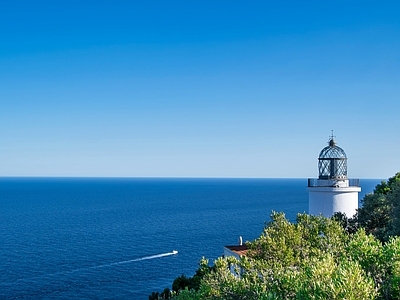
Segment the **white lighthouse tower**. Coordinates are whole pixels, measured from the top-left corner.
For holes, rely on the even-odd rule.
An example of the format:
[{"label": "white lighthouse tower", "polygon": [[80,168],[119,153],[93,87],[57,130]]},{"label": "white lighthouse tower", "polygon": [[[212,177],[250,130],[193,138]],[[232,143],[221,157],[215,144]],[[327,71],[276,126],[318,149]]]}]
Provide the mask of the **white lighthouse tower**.
[{"label": "white lighthouse tower", "polygon": [[358,193],[362,190],[359,186],[359,179],[347,179],[347,156],[343,149],[337,146],[332,133],[327,146],[321,150],[318,160],[319,175],[318,179],[308,179],[309,203],[309,214],[316,215],[322,215],[326,217],[331,217],[334,213],[339,212],[345,213],[347,217],[352,217],[358,208]]}]

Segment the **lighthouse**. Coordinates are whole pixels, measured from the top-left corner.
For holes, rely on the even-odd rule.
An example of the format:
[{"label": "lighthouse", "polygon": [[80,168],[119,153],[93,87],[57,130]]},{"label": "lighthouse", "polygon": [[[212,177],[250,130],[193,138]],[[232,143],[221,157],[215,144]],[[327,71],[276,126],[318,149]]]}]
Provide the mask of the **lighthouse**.
[{"label": "lighthouse", "polygon": [[348,179],[347,174],[347,157],[345,151],[337,145],[332,132],[327,146],[321,150],[318,159],[318,163],[319,175],[318,179],[314,178],[308,179],[309,203],[309,214],[316,215],[322,215],[326,217],[332,217],[337,212],[345,213],[347,217],[352,217],[358,208],[358,193],[362,190],[359,186],[359,179]]}]

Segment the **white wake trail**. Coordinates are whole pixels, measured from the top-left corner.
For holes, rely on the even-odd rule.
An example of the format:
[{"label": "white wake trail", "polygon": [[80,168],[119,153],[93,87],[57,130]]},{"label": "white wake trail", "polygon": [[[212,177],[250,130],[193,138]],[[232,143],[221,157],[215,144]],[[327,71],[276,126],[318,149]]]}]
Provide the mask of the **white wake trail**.
[{"label": "white wake trail", "polygon": [[[100,265],[88,267],[85,267],[67,271],[63,271],[54,273],[47,274],[40,276],[39,276],[35,278],[39,278],[52,277],[62,275],[69,275],[74,273],[96,269],[109,267],[119,265],[146,260],[148,260],[165,257],[174,255],[178,254],[178,251],[174,250],[174,251],[166,253],[159,254],[128,260],[111,263]],[[34,278],[23,278],[16,280],[16,282],[26,282],[34,280]],[[9,286],[13,284],[9,283],[0,282],[0,286]]]},{"label": "white wake trail", "polygon": [[135,259],[118,262],[108,264],[97,266],[96,266],[97,268],[110,266],[117,265],[125,264],[133,262],[147,260],[159,258],[169,256],[178,254],[177,253],[177,251],[173,251],[173,252],[164,253],[155,255],[147,256]]}]

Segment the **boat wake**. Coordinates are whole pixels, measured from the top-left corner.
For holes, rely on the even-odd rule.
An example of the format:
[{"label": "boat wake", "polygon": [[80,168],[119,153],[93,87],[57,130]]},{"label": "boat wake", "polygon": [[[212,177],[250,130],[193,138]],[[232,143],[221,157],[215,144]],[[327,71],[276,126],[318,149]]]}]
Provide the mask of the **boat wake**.
[{"label": "boat wake", "polygon": [[111,263],[100,265],[89,267],[77,269],[70,271],[64,272],[67,273],[72,273],[80,271],[89,270],[93,269],[109,267],[113,266],[126,264],[139,261],[148,260],[165,257],[174,255],[178,254],[178,251],[174,250],[171,252],[165,253],[148,256],[146,256],[139,258],[128,260]]},{"label": "boat wake", "polygon": [[178,251],[174,250],[172,252],[164,253],[155,255],[147,256],[140,258],[129,260],[118,262],[113,263],[104,265],[96,266],[99,267],[103,267],[117,265],[129,263],[139,261],[154,259],[164,257],[178,254]]},{"label": "boat wake", "polygon": [[[111,263],[93,266],[89,267],[85,267],[72,270],[53,273],[51,273],[44,275],[36,277],[37,278],[52,277],[62,275],[69,275],[75,273],[80,272],[97,269],[109,267],[126,264],[141,261],[155,259],[174,255],[178,254],[178,251],[174,250],[171,252],[164,253],[148,256],[146,256],[134,259],[122,261]],[[32,278],[21,278],[16,281],[19,282],[30,282],[34,279]],[[13,284],[9,283],[0,282],[0,286],[12,285]]]}]

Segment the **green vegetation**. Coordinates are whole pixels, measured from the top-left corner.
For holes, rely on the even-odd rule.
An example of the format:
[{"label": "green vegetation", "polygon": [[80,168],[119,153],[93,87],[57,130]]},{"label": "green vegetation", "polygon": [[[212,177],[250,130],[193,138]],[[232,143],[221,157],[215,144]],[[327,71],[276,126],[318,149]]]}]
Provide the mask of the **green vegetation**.
[{"label": "green vegetation", "polygon": [[205,275],[210,273],[210,272],[216,268],[212,267],[209,267],[208,264],[202,263],[200,263],[200,267],[196,272],[194,276],[189,278],[182,274],[181,276],[176,278],[173,282],[172,287],[173,292],[177,293],[182,290],[186,289],[193,290],[198,290],[200,286],[201,281],[204,277]]},{"label": "green vegetation", "polygon": [[[231,257],[215,260],[215,269],[204,276],[198,290],[185,290],[173,299],[400,299],[400,238],[392,238],[384,245],[371,235],[366,234],[362,228],[350,236],[336,220],[303,214],[299,214],[296,223],[290,223],[282,213],[273,213],[271,217],[272,221],[266,226],[261,236],[256,240],[248,244],[250,250],[245,258],[239,261]],[[232,274],[228,268],[229,264],[236,264],[238,273]]]},{"label": "green vegetation", "polygon": [[389,178],[387,182],[383,181],[375,187],[374,192],[365,196],[363,200],[363,204],[355,218],[357,221],[360,227],[365,228],[366,232],[372,234],[381,241],[384,242],[388,241],[390,236],[396,236],[400,235],[400,186],[400,171],[394,177]]},{"label": "green vegetation", "polygon": [[165,288],[163,292],[162,293],[154,292],[150,295],[149,296],[149,300],[169,299],[173,298],[172,297],[172,293],[169,288]]},{"label": "green vegetation", "polygon": [[[400,236],[400,220],[400,172],[387,181],[377,185],[373,193],[365,196],[362,207],[354,218],[348,219],[342,214],[335,215],[332,219],[304,214],[298,214],[296,223],[289,222],[283,213],[271,213],[271,220],[265,227],[260,237],[254,241],[247,244],[249,249],[246,256],[239,261],[232,257],[220,258],[215,261],[213,267],[209,267],[207,260],[203,258],[200,263],[200,267],[193,278],[188,278],[183,275],[174,280],[172,298],[177,300],[216,299],[363,299],[400,299]],[[235,266],[235,275],[229,270],[231,265]]]}]

